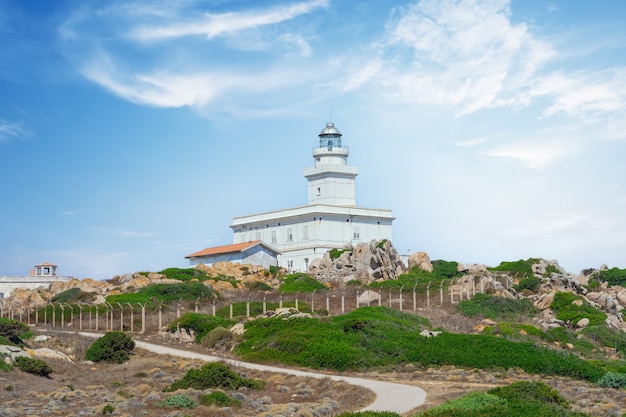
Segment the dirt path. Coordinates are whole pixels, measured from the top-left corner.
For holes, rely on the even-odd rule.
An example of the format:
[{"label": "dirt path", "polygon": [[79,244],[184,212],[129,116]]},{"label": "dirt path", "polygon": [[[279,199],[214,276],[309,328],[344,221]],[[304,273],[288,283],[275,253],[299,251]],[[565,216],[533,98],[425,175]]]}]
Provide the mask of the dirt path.
[{"label": "dirt path", "polygon": [[[368,379],[296,370],[245,362],[179,349],[164,346],[136,340],[135,342],[137,347],[159,354],[164,354],[186,358],[203,360],[208,362],[223,361],[235,368],[240,367],[262,371],[282,373],[311,378],[327,378],[337,381],[343,381],[369,389],[375,393],[376,397],[374,402],[362,410],[390,411],[403,414],[425,403],[426,393],[421,387]],[[79,335],[96,338],[100,338],[102,334],[80,332]]]}]

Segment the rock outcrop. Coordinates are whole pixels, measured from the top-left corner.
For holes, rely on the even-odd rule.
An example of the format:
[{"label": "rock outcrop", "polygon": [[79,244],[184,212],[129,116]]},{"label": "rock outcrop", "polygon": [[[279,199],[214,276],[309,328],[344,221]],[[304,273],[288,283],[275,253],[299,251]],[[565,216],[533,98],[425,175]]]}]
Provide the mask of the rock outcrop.
[{"label": "rock outcrop", "polygon": [[322,259],[316,259],[310,264],[309,272],[322,282],[335,283],[347,282],[353,280],[357,280],[367,283],[390,279],[397,279],[400,274],[406,272],[406,267],[390,241],[382,240],[359,244],[355,247],[349,244],[345,246],[340,250],[333,253],[340,253],[335,257],[331,257],[331,252],[327,252]]}]

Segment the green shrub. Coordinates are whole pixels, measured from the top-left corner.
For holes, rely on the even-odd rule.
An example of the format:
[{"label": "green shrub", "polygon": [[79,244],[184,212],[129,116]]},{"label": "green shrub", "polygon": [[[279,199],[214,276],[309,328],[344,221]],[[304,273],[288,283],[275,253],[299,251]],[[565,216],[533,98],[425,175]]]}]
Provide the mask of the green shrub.
[{"label": "green shrub", "polygon": [[522,292],[526,290],[532,292],[536,292],[543,281],[542,279],[534,276],[531,277],[523,278],[518,283],[512,287],[518,292]]},{"label": "green shrub", "polygon": [[131,337],[122,332],[117,331],[115,332],[109,332],[94,342],[86,351],[86,359],[95,362],[105,362],[122,363],[126,361],[130,358],[130,352],[135,348],[135,343]]},{"label": "green shrub", "polygon": [[241,376],[222,363],[215,362],[204,365],[201,369],[190,369],[183,378],[173,383],[165,389],[168,391],[174,391],[178,389],[185,389],[190,388],[202,390],[209,388],[220,388],[230,390],[236,390],[243,387],[254,389],[261,389],[264,381],[245,378]]},{"label": "green shrub", "polygon": [[532,265],[538,263],[539,259],[534,258],[530,258],[526,260],[521,260],[509,262],[505,261],[500,263],[497,267],[488,268],[488,270],[493,271],[497,271],[508,272],[512,274],[520,274],[526,277],[533,277]]},{"label": "green shrub", "polygon": [[345,252],[349,252],[352,250],[348,249],[342,249],[334,248],[329,251],[329,255],[332,260],[337,259]]},{"label": "green shrub", "polygon": [[311,293],[316,290],[326,289],[326,286],[309,275],[302,273],[296,273],[285,276],[282,284],[279,289],[279,293],[295,293],[299,292],[306,293]]},{"label": "green shrub", "polygon": [[581,332],[585,337],[605,347],[614,348],[619,353],[626,356],[626,333],[618,330],[613,330],[604,324],[601,325],[587,326]]},{"label": "green shrub", "polygon": [[24,356],[20,356],[15,359],[15,366],[25,372],[33,374],[39,376],[48,377],[49,374],[53,372],[53,370],[45,361],[38,359],[28,357]]},{"label": "green shrub", "polygon": [[194,268],[166,268],[158,273],[165,275],[169,279],[174,279],[182,281],[189,281],[194,278],[202,281],[207,279],[210,277],[204,271]]},{"label": "green shrub", "polygon": [[200,395],[199,400],[200,404],[209,406],[214,405],[218,407],[241,407],[241,402],[239,399],[233,398],[229,396],[223,392],[219,391],[212,392],[214,393],[208,394]]},{"label": "green shrub", "polygon": [[580,306],[574,305],[574,301],[583,299],[581,297],[569,292],[558,292],[555,295],[550,307],[555,311],[557,319],[574,324],[583,318],[589,319],[589,326],[604,324],[607,317],[605,313],[584,303]]},{"label": "green shrub", "polygon": [[506,400],[495,395],[482,392],[471,392],[461,397],[447,402],[436,409],[440,411],[446,410],[479,411],[489,407],[499,406],[501,407],[507,404]]},{"label": "green shrub", "polygon": [[516,318],[520,316],[531,316],[535,314],[536,310],[530,300],[524,299],[513,299],[481,293],[477,293],[469,300],[460,301],[457,305],[457,310],[464,315],[471,317],[478,316],[483,317],[487,317],[494,320]]},{"label": "green shrub", "polygon": [[607,372],[598,380],[598,384],[603,387],[608,388],[616,388],[614,389],[626,388],[626,373],[621,373]]},{"label": "green shrub", "polygon": [[544,383],[539,382],[520,381],[507,386],[494,388],[488,391],[489,394],[495,395],[508,401],[517,402],[536,402],[553,403],[562,406],[568,406],[568,401],[559,394],[557,390]]},{"label": "green shrub", "polygon": [[109,414],[113,414],[114,410],[115,412],[115,407],[110,405],[106,405],[103,407],[102,414],[104,415]]},{"label": "green shrub", "polygon": [[218,327],[229,328],[238,322],[232,320],[200,313],[191,312],[185,314],[173,321],[169,328],[170,332],[174,332],[179,328],[190,329],[194,331],[196,335],[196,342],[199,343],[209,332]]},{"label": "green shrub", "polygon": [[181,408],[192,409],[197,407],[199,404],[188,396],[183,394],[178,394],[173,396],[166,399],[162,400],[157,403],[157,406],[162,407],[177,408]]},{"label": "green shrub", "polygon": [[600,271],[598,275],[600,280],[607,283],[612,286],[615,285],[626,286],[626,269],[620,269],[615,267],[607,270]]},{"label": "green shrub", "polygon": [[186,282],[177,284],[152,284],[142,288],[133,293],[126,293],[111,295],[106,297],[107,302],[114,303],[118,302],[122,304],[129,303],[133,304],[140,303],[149,303],[154,304],[154,301],[167,303],[181,300],[190,301],[194,301],[199,298],[212,299],[218,295],[210,287],[205,285],[201,282]]},{"label": "green shrub", "polygon": [[223,327],[217,327],[210,331],[201,341],[202,345],[208,348],[212,348],[220,341],[224,340],[229,341],[233,339],[233,334],[227,329]]},{"label": "green shrub", "polygon": [[92,293],[82,291],[81,289],[76,287],[77,288],[72,288],[62,292],[54,296],[51,300],[53,303],[58,302],[64,303],[73,302],[90,301],[92,297]]},{"label": "green shrub", "polygon": [[23,346],[22,338],[29,330],[28,326],[23,322],[11,319],[5,318],[0,317],[0,337],[4,337],[12,344],[19,346]]},{"label": "green shrub", "polygon": [[249,281],[244,283],[244,285],[248,290],[255,291],[271,291],[272,287],[268,284],[266,282],[260,281]]}]

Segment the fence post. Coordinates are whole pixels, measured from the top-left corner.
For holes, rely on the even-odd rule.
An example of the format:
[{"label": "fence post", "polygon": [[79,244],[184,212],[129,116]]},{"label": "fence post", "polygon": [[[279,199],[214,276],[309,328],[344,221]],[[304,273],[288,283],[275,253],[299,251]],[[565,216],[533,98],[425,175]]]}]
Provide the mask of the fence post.
[{"label": "fence post", "polygon": [[267,305],[266,300],[267,292],[264,292],[263,299],[263,314],[265,314],[267,310]]},{"label": "fence post", "polygon": [[392,291],[390,287],[389,292],[389,308],[393,307],[392,306],[392,298],[391,291]]},{"label": "fence post", "polygon": [[315,310],[315,294],[316,290],[315,288],[312,294],[311,301],[311,313],[314,314]]},{"label": "fence post", "polygon": [[430,292],[429,288],[431,284],[431,281],[429,281],[427,287],[427,307],[429,310],[430,306]]},{"label": "fence post", "polygon": [[328,313],[329,315],[330,313],[330,304],[329,299],[330,287],[326,293],[326,309]]},{"label": "fence post", "polygon": [[233,302],[231,299],[229,306],[229,318],[232,319],[233,319]]},{"label": "fence post", "polygon": [[52,309],[52,317],[53,327],[56,327],[56,311],[55,307],[53,303],[51,303]]},{"label": "fence post", "polygon": [[280,295],[279,302],[279,308],[283,309],[283,294],[285,293],[281,293]]},{"label": "fence post", "polygon": [[82,306],[79,304],[77,304],[79,308],[79,330],[82,330],[83,328],[83,321],[82,310]]},{"label": "fence post", "polygon": [[216,301],[217,297],[215,296],[212,301],[212,316],[215,317],[216,315]]},{"label": "fence post", "polygon": [[454,279],[451,279],[451,283],[449,288],[450,292],[451,304],[454,304],[454,294],[453,289],[454,283]]},{"label": "fence post", "polygon": [[95,330],[98,331],[99,327],[99,312],[98,305],[95,305],[96,311],[96,317],[95,326]]},{"label": "fence post", "polygon": [[129,306],[131,310],[130,323],[130,329],[131,335],[134,331],[134,310],[133,306],[129,303],[126,304],[129,305]]},{"label": "fence post", "polygon": [[416,290],[417,283],[416,281],[415,287],[414,285],[412,292],[413,296],[413,311],[416,312],[417,310]]},{"label": "fence post", "polygon": [[[112,305],[108,302],[106,302],[107,307],[105,325],[105,330],[113,330],[113,309]],[[109,317],[109,313],[110,311],[110,315]]]},{"label": "fence post", "polygon": [[342,314],[345,314],[345,290],[342,289],[341,302],[341,308]]},{"label": "fence post", "polygon": [[146,315],[145,308],[147,304],[148,303],[144,303],[143,306],[140,302],[139,304],[141,308],[141,312],[142,328],[141,333],[144,334],[146,329]]},{"label": "fence post", "polygon": [[158,310],[158,324],[159,326],[157,331],[160,331],[162,327],[162,305],[160,302]]},{"label": "fence post", "polygon": [[59,306],[61,310],[61,327],[63,330],[64,326],[64,308],[62,303],[60,301]]},{"label": "fence post", "polygon": [[124,332],[123,331],[123,307],[118,301],[117,303],[120,307],[120,331]]},{"label": "fence post", "polygon": [[400,302],[399,307],[400,305],[400,311],[404,310],[403,309],[403,289],[404,285],[402,285],[400,289],[400,294],[399,292],[400,298]]},{"label": "fence post", "polygon": [[295,309],[299,311],[299,303],[298,301],[299,291],[296,292],[295,301]]},{"label": "fence post", "polygon": [[249,318],[250,316],[250,297],[248,294],[246,304],[246,317]]},{"label": "fence post", "polygon": [[180,299],[177,304],[177,318],[180,318],[181,314],[181,305],[182,299]]},{"label": "fence post", "polygon": [[198,313],[198,307],[199,299],[201,298],[197,298],[197,300],[195,302],[195,313]]},{"label": "fence post", "polygon": [[39,316],[38,312],[39,310],[37,307],[35,310],[35,324],[38,325],[38,320]]}]

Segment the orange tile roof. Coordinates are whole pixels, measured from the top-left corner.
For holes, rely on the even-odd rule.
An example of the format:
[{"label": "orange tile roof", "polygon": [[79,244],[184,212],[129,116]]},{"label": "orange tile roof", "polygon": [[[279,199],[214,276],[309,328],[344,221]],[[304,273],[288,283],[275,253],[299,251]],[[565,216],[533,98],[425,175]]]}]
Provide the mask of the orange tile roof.
[{"label": "orange tile roof", "polygon": [[208,248],[202,250],[191,254],[185,257],[185,259],[196,257],[212,255],[229,253],[236,252],[241,252],[245,250],[262,242],[260,240],[256,240],[256,241],[227,245]]}]

